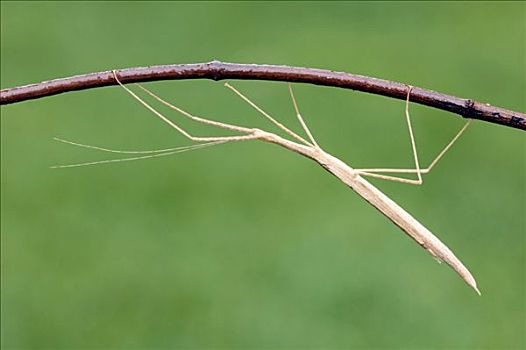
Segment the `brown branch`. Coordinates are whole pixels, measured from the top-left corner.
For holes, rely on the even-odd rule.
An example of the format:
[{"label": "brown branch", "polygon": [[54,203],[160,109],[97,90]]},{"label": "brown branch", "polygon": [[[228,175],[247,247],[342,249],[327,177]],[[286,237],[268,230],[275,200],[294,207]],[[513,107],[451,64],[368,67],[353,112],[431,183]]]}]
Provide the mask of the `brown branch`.
[{"label": "brown branch", "polygon": [[[266,65],[223,63],[216,60],[208,63],[169,65],[130,68],[118,70],[117,74],[123,83],[128,83],[163,80],[198,79],[204,79],[221,80],[225,79],[266,80],[307,83],[356,90],[404,100],[407,94],[408,86],[402,83],[363,76],[348,73],[298,67]],[[411,101],[460,115],[466,118],[471,118],[519,129],[526,130],[526,115],[521,113],[462,98],[443,94],[422,88],[414,87],[411,92]],[[10,104],[72,91],[115,85],[117,85],[111,70],[97,73],[92,73],[11,88],[7,88],[0,91],[0,104]]]}]

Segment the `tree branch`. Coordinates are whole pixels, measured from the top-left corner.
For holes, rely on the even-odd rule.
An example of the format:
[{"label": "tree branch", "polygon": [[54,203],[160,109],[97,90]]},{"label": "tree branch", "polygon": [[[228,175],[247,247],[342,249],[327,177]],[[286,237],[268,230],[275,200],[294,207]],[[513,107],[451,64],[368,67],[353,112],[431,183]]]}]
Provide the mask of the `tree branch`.
[{"label": "tree branch", "polygon": [[[298,67],[267,65],[225,63],[217,61],[207,63],[168,65],[129,68],[116,71],[122,83],[129,83],[164,80],[203,79],[219,80],[228,79],[257,80],[267,80],[306,83],[350,89],[371,93],[404,100],[407,94],[408,88],[407,84],[342,72]],[[465,117],[503,125],[513,128],[526,130],[526,114],[512,111],[467,99],[456,97],[417,87],[413,87],[410,101],[457,114]],[[65,92],[117,85],[111,70],[97,73],[92,73],[27,85],[4,89],[0,90],[0,105],[9,104],[59,94]]]}]

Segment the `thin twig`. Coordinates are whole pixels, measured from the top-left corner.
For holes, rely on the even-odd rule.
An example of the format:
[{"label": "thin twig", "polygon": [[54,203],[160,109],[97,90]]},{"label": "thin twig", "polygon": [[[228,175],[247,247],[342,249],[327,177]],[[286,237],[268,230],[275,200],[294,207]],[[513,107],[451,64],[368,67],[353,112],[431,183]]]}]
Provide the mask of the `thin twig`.
[{"label": "thin twig", "polygon": [[[200,79],[222,80],[227,79],[258,80],[265,80],[297,82],[351,89],[385,96],[402,100],[406,98],[407,84],[342,72],[298,67],[267,65],[225,63],[217,61],[206,63],[138,67],[116,70],[123,83],[165,80]],[[411,101],[428,106],[460,115],[466,118],[475,119],[519,129],[526,130],[526,117],[524,113],[508,110],[472,100],[443,94],[422,88],[414,87],[411,93]],[[59,94],[64,92],[116,85],[112,70],[102,72],[92,73],[4,89],[0,91],[0,105],[9,104]]]}]

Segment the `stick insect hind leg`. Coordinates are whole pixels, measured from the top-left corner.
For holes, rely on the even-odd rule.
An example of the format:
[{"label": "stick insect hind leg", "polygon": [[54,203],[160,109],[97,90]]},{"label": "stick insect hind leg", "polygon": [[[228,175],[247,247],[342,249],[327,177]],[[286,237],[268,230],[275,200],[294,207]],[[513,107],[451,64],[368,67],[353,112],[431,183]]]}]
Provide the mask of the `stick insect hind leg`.
[{"label": "stick insect hind leg", "polygon": [[[423,183],[422,174],[426,174],[430,172],[437,163],[460,137],[471,123],[471,119],[470,118],[453,138],[435,158],[427,168],[421,168],[419,163],[415,140],[413,132],[409,110],[409,100],[412,86],[409,86],[406,100],[405,111],[406,121],[408,126],[412,149],[415,165],[415,169],[391,168],[377,168],[355,169],[360,175],[414,185],[420,185]],[[379,173],[396,173],[417,174],[417,179],[408,179],[400,177],[378,174]]]}]

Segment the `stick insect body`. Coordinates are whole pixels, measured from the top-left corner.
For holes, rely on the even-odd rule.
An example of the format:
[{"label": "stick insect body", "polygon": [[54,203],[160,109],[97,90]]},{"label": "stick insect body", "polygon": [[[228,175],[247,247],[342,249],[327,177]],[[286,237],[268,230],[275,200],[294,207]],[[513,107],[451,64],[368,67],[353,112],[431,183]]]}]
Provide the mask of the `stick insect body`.
[{"label": "stick insect body", "polygon": [[[440,262],[444,261],[454,269],[463,280],[479,294],[476,282],[471,273],[454,254],[451,250],[417,220],[395,202],[365,179],[366,176],[418,185],[423,183],[422,174],[429,173],[436,164],[466,129],[472,120],[469,120],[439,154],[427,168],[420,168],[408,107],[412,87],[409,86],[406,101],[405,114],[410,136],[415,165],[415,169],[388,169],[384,168],[364,169],[354,169],[339,159],[323,150],[316,141],[301,115],[290,83],[289,88],[291,99],[297,118],[309,140],[298,135],[277,121],[235,88],[227,83],[225,85],[255,109],[267,119],[294,139],[296,141],[291,141],[276,134],[260,129],[239,126],[216,121],[195,116],[167,102],[142,86],[138,85],[142,90],[161,103],[192,120],[243,134],[236,136],[204,137],[193,136],[170,119],[160,113],[127,87],[122,84],[114,71],[114,78],[127,92],[149,110],[190,140],[202,143],[197,145],[165,150],[134,152],[115,151],[93,146],[89,146],[59,139],[56,140],[79,146],[117,153],[154,153],[130,158],[109,160],[104,162],[132,160],[169,155],[190,150],[228,142],[251,140],[259,140],[275,144],[313,160],[353,190],[388,218]],[[381,173],[412,173],[418,175],[416,180],[385,175]],[[66,167],[96,164],[101,162],[92,162],[57,167]]]}]

